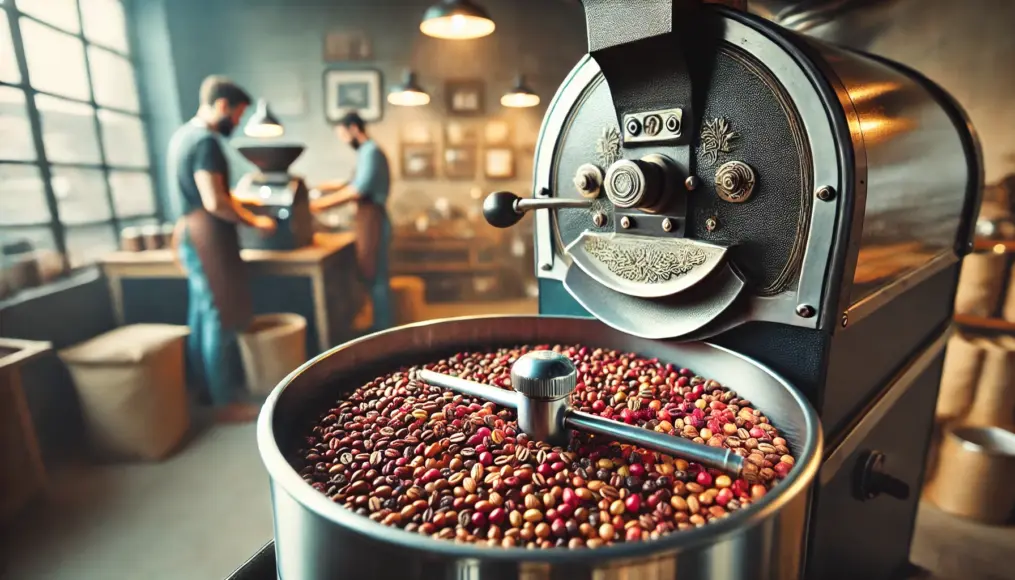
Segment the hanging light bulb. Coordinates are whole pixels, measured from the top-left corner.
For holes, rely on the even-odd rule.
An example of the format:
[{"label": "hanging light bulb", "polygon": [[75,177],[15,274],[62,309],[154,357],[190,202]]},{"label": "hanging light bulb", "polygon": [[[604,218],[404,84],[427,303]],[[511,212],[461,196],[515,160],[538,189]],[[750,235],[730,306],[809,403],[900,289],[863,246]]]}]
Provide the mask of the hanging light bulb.
[{"label": "hanging light bulb", "polygon": [[501,101],[502,106],[512,108],[525,108],[537,106],[540,102],[540,97],[525,83],[525,79],[523,75],[519,75],[516,79],[515,85],[512,90],[502,96]]},{"label": "hanging light bulb", "polygon": [[397,106],[423,106],[430,102],[430,95],[420,87],[417,81],[415,73],[410,70],[406,70],[401,84],[394,86],[389,93],[388,98],[388,102]]},{"label": "hanging light bulb", "polygon": [[437,4],[431,6],[425,13],[419,29],[428,36],[444,39],[473,39],[487,36],[493,33],[496,27],[494,22],[485,10],[469,0],[442,0]]},{"label": "hanging light bulb", "polygon": [[284,129],[281,123],[271,112],[265,99],[259,99],[254,113],[244,127],[244,132],[247,136],[259,138],[270,138],[282,136],[284,133]]}]

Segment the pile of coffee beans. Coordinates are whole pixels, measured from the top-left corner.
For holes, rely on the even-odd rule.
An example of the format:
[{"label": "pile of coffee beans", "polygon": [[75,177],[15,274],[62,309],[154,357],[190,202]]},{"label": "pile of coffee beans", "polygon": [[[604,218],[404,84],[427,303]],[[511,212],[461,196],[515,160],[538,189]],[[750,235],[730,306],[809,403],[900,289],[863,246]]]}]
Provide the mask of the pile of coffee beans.
[{"label": "pile of coffee beans", "polygon": [[574,436],[568,448],[553,447],[518,432],[514,411],[415,380],[419,366],[401,370],[364,384],[321,415],[307,431],[304,446],[292,460],[304,480],[338,504],[381,523],[441,539],[506,547],[553,548],[594,548],[616,543],[642,541],[712,523],[760,499],[793,468],[794,458],[785,439],[759,410],[716,382],[697,376],[690,370],[632,354],[580,346],[541,345],[484,352],[465,352],[421,368],[510,389],[510,367],[521,355],[532,350],[552,350],[568,355],[578,370],[579,383],[571,401],[577,409],[712,446],[729,448],[757,467],[758,481],[752,484],[680,459],[586,434]]}]

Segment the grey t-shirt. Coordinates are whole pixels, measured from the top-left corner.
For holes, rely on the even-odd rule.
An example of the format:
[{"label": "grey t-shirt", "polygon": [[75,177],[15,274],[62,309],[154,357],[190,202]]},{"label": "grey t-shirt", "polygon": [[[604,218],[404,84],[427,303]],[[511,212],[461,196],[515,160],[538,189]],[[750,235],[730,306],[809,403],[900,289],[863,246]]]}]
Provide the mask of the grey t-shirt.
[{"label": "grey t-shirt", "polygon": [[183,215],[204,207],[194,177],[195,172],[203,170],[223,175],[225,183],[229,184],[229,166],[217,134],[208,128],[204,122],[195,118],[178,129],[171,138],[168,149],[167,161],[171,187],[171,194],[180,202]]}]

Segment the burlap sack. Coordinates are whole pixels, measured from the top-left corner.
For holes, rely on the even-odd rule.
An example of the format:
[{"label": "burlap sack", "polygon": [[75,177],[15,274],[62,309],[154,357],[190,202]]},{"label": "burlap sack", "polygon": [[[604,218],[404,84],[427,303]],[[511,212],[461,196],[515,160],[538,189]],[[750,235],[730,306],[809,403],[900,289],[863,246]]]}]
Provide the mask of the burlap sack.
[{"label": "burlap sack", "polygon": [[184,369],[184,338],[189,332],[188,327],[156,324],[140,324],[122,327],[60,352],[59,356],[68,367],[77,391],[91,444],[100,455],[120,458],[163,459],[179,445],[189,428],[189,416]]},{"label": "burlap sack", "polygon": [[395,322],[399,325],[409,324],[422,321],[424,317],[424,311],[426,303],[425,293],[426,289],[425,283],[421,278],[413,276],[397,276],[390,279],[390,284],[393,305],[395,309]]},{"label": "burlap sack", "polygon": [[949,340],[944,361],[940,390],[937,402],[936,417],[939,421],[948,421],[962,417],[971,406],[984,357],[984,351],[977,338],[955,333]]},{"label": "burlap sack", "polygon": [[991,317],[997,311],[1006,276],[1007,255],[991,253],[976,253],[966,256],[963,262],[955,303],[955,314],[985,317]]},{"label": "burlap sack", "polygon": [[290,373],[306,361],[306,320],[297,314],[269,314],[255,317],[247,330],[239,335],[239,345],[248,388],[255,395],[267,395]]},{"label": "burlap sack", "polygon": [[990,340],[980,339],[984,352],[984,358],[972,405],[963,422],[968,425],[999,426],[1008,427],[1015,424],[1015,338],[1008,336],[1003,336]]},{"label": "burlap sack", "polygon": [[1002,317],[1009,322],[1015,322],[1015,268],[1011,268],[1008,277],[1008,283],[1002,309]]}]

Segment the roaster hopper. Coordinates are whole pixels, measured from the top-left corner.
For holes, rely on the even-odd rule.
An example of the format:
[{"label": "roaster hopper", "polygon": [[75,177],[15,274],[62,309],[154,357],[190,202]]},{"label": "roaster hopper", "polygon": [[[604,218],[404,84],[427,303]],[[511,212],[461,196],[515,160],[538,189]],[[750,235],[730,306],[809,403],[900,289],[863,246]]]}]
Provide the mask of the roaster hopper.
[{"label": "roaster hopper", "polygon": [[245,181],[247,186],[234,191],[234,197],[242,203],[245,208],[258,215],[268,215],[277,221],[277,231],[266,239],[255,229],[240,225],[239,232],[242,247],[252,249],[289,250],[309,245],[313,242],[312,218],[310,213],[308,188],[302,178],[289,174],[288,168],[304,151],[303,145],[251,145],[239,147],[239,152],[256,166],[258,171]]},{"label": "roaster hopper", "polygon": [[[463,578],[857,579],[895,579],[906,568],[961,258],[968,252],[983,181],[977,141],[962,110],[935,83],[900,65],[810,40],[741,11],[685,0],[584,0],[590,48],[548,106],[536,152],[533,199],[498,191],[483,207],[489,223],[506,228],[533,210],[540,313],[547,319],[462,319],[400,328],[339,347],[302,367],[273,392],[258,423],[259,447],[272,478],[278,573],[283,580],[326,578],[348,569],[362,577]],[[351,387],[362,374],[408,356],[437,357],[457,348],[574,340],[597,346],[621,346],[683,364],[751,396],[803,454],[793,480],[777,487],[772,503],[751,508],[718,524],[650,542],[585,552],[486,549],[404,534],[344,511],[305,484],[282,458],[295,416]]]}]

